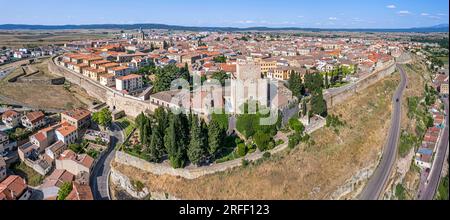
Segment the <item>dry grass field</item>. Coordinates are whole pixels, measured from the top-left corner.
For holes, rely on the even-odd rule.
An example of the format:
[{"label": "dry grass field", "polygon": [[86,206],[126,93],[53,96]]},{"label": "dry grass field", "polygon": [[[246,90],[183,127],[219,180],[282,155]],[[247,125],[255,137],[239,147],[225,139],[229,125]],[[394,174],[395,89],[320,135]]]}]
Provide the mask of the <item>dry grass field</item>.
[{"label": "dry grass field", "polygon": [[[63,85],[45,85],[40,83],[22,82],[15,82],[12,83],[7,80],[23,72],[21,68],[17,68],[14,72],[0,81],[0,100],[3,99],[12,100],[16,103],[36,108],[45,109],[53,109],[64,110],[76,107],[85,107],[88,100],[83,100],[77,96],[86,97],[80,89],[75,88],[65,89]],[[55,78],[48,72],[47,66],[48,58],[35,64],[31,64],[32,68],[39,70],[39,73],[30,77],[34,79],[46,79]]]},{"label": "dry grass field", "polygon": [[392,96],[399,82],[399,74],[395,72],[393,76],[387,77],[383,80],[368,88],[362,93],[352,97],[346,102],[331,109],[330,113],[337,115],[347,123],[338,133],[328,128],[321,129],[312,134],[314,144],[308,147],[304,143],[293,150],[283,152],[276,155],[272,155],[270,159],[244,167],[191,180],[169,176],[156,176],[131,167],[113,163],[115,168],[126,175],[144,183],[149,187],[150,191],[165,192],[178,198],[187,199],[237,199],[241,200],[254,199],[262,200],[267,199],[325,199],[348,179],[354,175],[357,171],[375,162],[384,144],[389,127],[391,114]]},{"label": "dry grass field", "polygon": [[0,31],[0,47],[6,46],[7,47],[18,48],[23,47],[42,46],[54,44],[63,44],[67,42],[91,39],[92,40],[97,39],[101,39],[110,36],[108,32],[111,32],[111,30],[71,30],[63,31],[65,30],[51,31],[34,31],[29,30],[25,31]]}]

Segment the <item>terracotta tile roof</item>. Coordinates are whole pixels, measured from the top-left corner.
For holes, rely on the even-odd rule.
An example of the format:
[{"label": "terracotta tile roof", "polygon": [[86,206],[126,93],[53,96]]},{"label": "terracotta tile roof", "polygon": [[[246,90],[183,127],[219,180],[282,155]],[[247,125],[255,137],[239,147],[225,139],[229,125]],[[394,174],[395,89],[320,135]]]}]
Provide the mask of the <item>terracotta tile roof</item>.
[{"label": "terracotta tile roof", "polygon": [[65,170],[59,169],[57,169],[51,173],[51,175],[46,178],[42,186],[42,187],[47,188],[45,187],[50,187],[54,186],[61,187],[61,185],[65,182],[71,182],[73,181],[75,176],[69,172]]},{"label": "terracotta tile roof", "polygon": [[60,155],[59,160],[72,160],[78,163],[79,164],[84,166],[88,168],[91,168],[94,162],[94,159],[88,155],[86,154],[77,155],[76,153],[71,150],[66,150]]},{"label": "terracotta tile roof", "polygon": [[128,67],[124,66],[119,66],[117,67],[111,68],[112,71],[119,71],[128,69]]},{"label": "terracotta tile roof", "polygon": [[81,164],[86,167],[91,168],[94,162],[94,159],[88,155],[87,154],[83,154],[82,156],[81,154],[79,159],[78,157],[80,164]]},{"label": "terracotta tile roof", "polygon": [[19,176],[15,175],[10,175],[10,176],[0,183],[0,197],[2,197],[5,199],[9,200],[13,200],[17,199],[27,190],[27,186],[24,179]]},{"label": "terracotta tile roof", "polygon": [[95,61],[91,63],[93,64],[98,65],[107,64],[105,63],[110,63],[110,61],[104,60],[98,60],[100,61]]},{"label": "terracotta tile roof", "polygon": [[73,188],[69,195],[66,198],[66,200],[93,200],[93,195],[91,189],[88,185],[82,185],[77,183],[73,183]]},{"label": "terracotta tile roof", "polygon": [[8,118],[10,117],[19,115],[19,113],[13,110],[9,110],[5,111],[2,115],[2,118]]},{"label": "terracotta tile roof", "polygon": [[100,65],[102,67],[108,68],[109,67],[115,67],[120,65],[116,63],[108,63]]},{"label": "terracotta tile roof", "polygon": [[65,137],[66,137],[77,131],[77,128],[73,126],[69,125],[65,126],[62,126],[59,128],[55,130],[58,132]]},{"label": "terracotta tile roof", "polygon": [[41,120],[45,117],[44,113],[40,111],[36,111],[38,112],[30,112],[25,115],[25,116],[31,123],[35,123]]},{"label": "terracotta tile roof", "polygon": [[85,70],[90,72],[99,73],[104,73],[105,71],[100,69],[90,68],[86,68]]},{"label": "terracotta tile roof", "polygon": [[41,131],[32,136],[38,141],[41,142],[41,143],[46,141],[47,137],[46,133]]},{"label": "terracotta tile roof", "polygon": [[113,78],[116,76],[113,74],[104,74],[99,77],[101,78],[109,78],[107,79],[112,78]]},{"label": "terracotta tile roof", "polygon": [[76,109],[74,109],[72,110],[66,111],[60,114],[63,114],[72,118],[76,120],[81,120],[89,116],[90,116],[91,112],[88,110],[80,108]]},{"label": "terracotta tile roof", "polygon": [[135,74],[131,74],[129,75],[116,78],[119,80],[128,80],[138,78],[142,78],[142,76],[140,75]]}]

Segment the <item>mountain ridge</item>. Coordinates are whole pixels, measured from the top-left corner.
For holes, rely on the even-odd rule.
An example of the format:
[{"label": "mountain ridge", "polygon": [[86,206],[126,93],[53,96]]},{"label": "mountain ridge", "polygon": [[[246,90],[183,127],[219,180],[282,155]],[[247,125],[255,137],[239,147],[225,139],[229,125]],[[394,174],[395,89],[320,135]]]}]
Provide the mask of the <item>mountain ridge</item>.
[{"label": "mountain ridge", "polygon": [[235,32],[262,31],[323,31],[336,32],[340,31],[353,32],[449,32],[449,24],[440,24],[428,27],[398,28],[312,28],[290,27],[249,27],[245,28],[231,27],[211,27],[189,26],[173,25],[150,23],[143,23],[141,24],[95,24],[73,25],[39,25],[17,24],[0,24],[0,30],[64,30],[87,29],[137,29],[141,28],[146,29],[163,29],[185,31],[212,31]]}]

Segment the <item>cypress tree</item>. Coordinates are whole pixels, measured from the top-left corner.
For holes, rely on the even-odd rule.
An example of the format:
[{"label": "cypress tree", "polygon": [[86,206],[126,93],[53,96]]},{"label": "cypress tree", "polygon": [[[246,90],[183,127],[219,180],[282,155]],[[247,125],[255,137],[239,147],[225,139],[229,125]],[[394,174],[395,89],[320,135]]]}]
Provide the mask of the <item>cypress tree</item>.
[{"label": "cypress tree", "polygon": [[208,150],[210,154],[210,155],[214,156],[215,155],[222,145],[225,134],[220,125],[216,120],[212,120],[209,125],[208,130],[208,142],[209,146]]},{"label": "cypress tree", "polygon": [[152,162],[156,162],[156,163],[160,162],[165,152],[164,143],[164,132],[160,129],[156,128],[152,133],[149,148],[148,146],[148,150],[149,160]]},{"label": "cypress tree", "polygon": [[166,130],[166,132],[164,138],[164,142],[166,150],[168,154],[170,163],[171,163],[172,167],[176,168],[180,168],[184,166],[183,151],[183,147],[178,145],[179,143],[179,139],[181,135],[179,129],[179,122],[178,124],[179,119],[178,115],[169,115],[169,124]]},{"label": "cypress tree", "polygon": [[191,121],[190,137],[190,141],[189,146],[187,151],[187,155],[192,164],[199,165],[204,155],[203,146],[203,140],[201,132],[201,128],[199,124],[197,116],[194,116],[192,122]]}]

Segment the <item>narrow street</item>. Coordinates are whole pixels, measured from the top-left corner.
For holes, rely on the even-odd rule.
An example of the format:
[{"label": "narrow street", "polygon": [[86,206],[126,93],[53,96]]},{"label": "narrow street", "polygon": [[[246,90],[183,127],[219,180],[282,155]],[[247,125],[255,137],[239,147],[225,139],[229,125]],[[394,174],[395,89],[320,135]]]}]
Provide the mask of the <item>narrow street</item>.
[{"label": "narrow street", "polygon": [[110,146],[107,151],[99,160],[93,169],[90,182],[91,187],[93,194],[95,200],[109,200],[109,190],[108,181],[110,170],[110,166],[111,162],[114,158],[116,150],[116,146],[123,143],[124,137],[122,128],[113,122],[109,131],[110,132],[111,140]]}]

